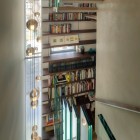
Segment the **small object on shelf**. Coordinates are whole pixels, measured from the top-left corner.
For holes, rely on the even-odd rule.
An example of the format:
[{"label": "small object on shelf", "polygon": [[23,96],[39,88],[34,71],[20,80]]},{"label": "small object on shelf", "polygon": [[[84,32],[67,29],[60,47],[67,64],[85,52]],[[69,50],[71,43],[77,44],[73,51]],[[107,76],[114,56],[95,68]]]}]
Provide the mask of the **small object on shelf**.
[{"label": "small object on shelf", "polygon": [[90,91],[88,94],[88,97],[90,101],[94,101],[95,99],[95,92],[94,91]]},{"label": "small object on shelf", "polygon": [[54,124],[54,121],[53,114],[48,114],[48,117],[46,119],[46,126],[50,126]]},{"label": "small object on shelf", "polygon": [[84,54],[85,53],[85,49],[84,46],[80,46],[80,50],[81,54]]},{"label": "small object on shelf", "polygon": [[56,76],[57,78],[57,82],[67,82],[66,77],[64,74],[60,74]]},{"label": "small object on shelf", "polygon": [[93,54],[97,51],[95,49],[91,48],[88,50],[89,55],[90,54]]}]

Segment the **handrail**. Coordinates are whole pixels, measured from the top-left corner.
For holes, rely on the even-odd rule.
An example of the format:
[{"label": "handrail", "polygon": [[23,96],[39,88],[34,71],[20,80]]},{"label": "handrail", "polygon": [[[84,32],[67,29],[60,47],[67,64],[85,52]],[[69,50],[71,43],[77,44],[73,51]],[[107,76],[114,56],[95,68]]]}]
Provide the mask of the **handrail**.
[{"label": "handrail", "polygon": [[133,112],[138,113],[140,113],[140,106],[131,105],[129,104],[121,103],[117,101],[107,100],[108,99],[95,98],[95,101],[97,101],[110,106],[122,109]]}]

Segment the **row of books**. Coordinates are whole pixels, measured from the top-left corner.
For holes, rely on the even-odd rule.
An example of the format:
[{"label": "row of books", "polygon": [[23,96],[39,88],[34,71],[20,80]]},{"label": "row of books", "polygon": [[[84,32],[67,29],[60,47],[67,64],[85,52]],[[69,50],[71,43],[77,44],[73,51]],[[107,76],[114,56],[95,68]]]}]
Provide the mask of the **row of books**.
[{"label": "row of books", "polygon": [[55,20],[53,21],[62,20],[66,20],[64,21],[69,20],[67,21],[72,20],[87,20],[86,15],[89,14],[95,14],[92,12],[75,12],[73,13],[69,12],[67,13],[49,13],[49,20],[51,21]]},{"label": "row of books", "polygon": [[[55,113],[57,116],[57,119],[55,118],[54,113],[47,114],[45,120],[43,120],[43,123],[46,123],[42,125],[49,126],[55,125],[55,123],[60,123],[62,119],[61,116],[62,116],[60,112],[59,111]],[[56,113],[57,113],[58,114],[56,114]]]},{"label": "row of books", "polygon": [[[95,85],[93,84],[95,83],[94,80],[95,79],[89,79],[91,80],[87,80],[79,82],[69,84],[58,86],[57,87],[57,92],[59,96],[68,96],[72,94],[80,93],[81,92],[85,92],[90,90],[94,90]],[[54,86],[51,91],[53,93],[51,93],[54,97],[55,91]],[[52,98],[54,98],[53,96]]]},{"label": "row of books", "polygon": [[70,23],[67,23],[63,24],[58,24],[50,25],[50,33],[70,33],[71,31],[71,24]]},{"label": "row of books", "polygon": [[[86,80],[84,79],[94,78],[95,76],[95,69],[93,68],[87,68],[89,69],[78,70],[65,73],[62,73],[55,76],[54,75],[48,76],[48,86],[53,86],[55,84],[60,84],[65,83],[63,84],[71,82],[76,82],[80,80]],[[60,79],[57,78],[61,77],[60,78]]]},{"label": "row of books", "polygon": [[55,7],[56,5],[55,1],[57,0],[49,0],[48,6],[51,7]]},{"label": "row of books", "polygon": [[79,3],[78,7],[96,7],[96,3]]},{"label": "row of books", "polygon": [[94,75],[95,70],[92,68],[87,69],[79,70],[67,73],[66,76],[67,82],[71,82],[72,80],[72,82],[80,80],[83,80],[87,78],[92,78],[96,75]]},{"label": "row of books", "polygon": [[55,72],[59,72],[64,71],[76,69],[85,68],[91,67],[95,66],[95,61],[91,59],[84,59],[86,60],[77,61],[69,62],[55,63],[50,64],[49,68],[49,72],[51,73]]},{"label": "row of books", "polygon": [[[60,2],[60,6],[65,7],[66,6],[79,7],[96,7],[96,3],[79,3],[65,2],[67,3],[63,2],[65,3],[61,3]],[[59,6],[59,5],[56,1],[55,3],[56,0],[49,0],[47,4],[49,7],[55,7]]]}]

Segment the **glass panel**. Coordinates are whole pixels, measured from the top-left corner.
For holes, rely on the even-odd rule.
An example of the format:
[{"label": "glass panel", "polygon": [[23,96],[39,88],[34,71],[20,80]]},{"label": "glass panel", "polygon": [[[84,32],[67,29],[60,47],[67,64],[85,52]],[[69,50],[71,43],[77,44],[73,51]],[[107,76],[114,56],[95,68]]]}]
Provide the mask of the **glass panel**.
[{"label": "glass panel", "polygon": [[70,140],[70,111],[68,105],[67,106],[67,139],[65,140]]},{"label": "glass panel", "polygon": [[80,135],[81,139],[82,140],[88,140],[88,124],[82,109],[80,107],[80,117],[81,115],[80,119],[81,127],[80,132],[81,130],[80,134],[81,132],[81,137]]},{"label": "glass panel", "polygon": [[65,132],[66,126],[66,121],[65,117],[66,113],[66,108],[64,102],[63,103],[63,140],[65,140],[66,134],[66,130]]},{"label": "glass panel", "polygon": [[60,98],[59,97],[59,96],[56,84],[56,79],[54,79],[54,83],[55,87],[54,85],[55,90],[54,99],[54,110],[56,110],[56,112],[54,114],[54,127],[55,135],[57,138],[57,140],[63,140],[63,105]]},{"label": "glass panel", "polygon": [[100,120],[98,120],[99,128],[97,129],[99,129],[98,133],[99,131],[98,138],[98,139],[103,140],[110,140],[110,139],[107,134]]},{"label": "glass panel", "polygon": [[88,128],[88,140],[92,140],[92,133],[93,129],[92,131],[92,126],[91,124]]},{"label": "glass panel", "polygon": [[77,119],[73,106],[72,109],[72,140],[77,140]]},{"label": "glass panel", "polygon": [[41,81],[37,81],[36,78],[36,76],[41,75],[41,58],[36,58],[32,59],[25,59],[25,85],[26,101],[26,138],[27,140],[31,138],[32,128],[33,125],[37,125],[38,127],[38,131],[37,131],[40,137],[41,135],[41,116],[40,118],[41,114],[41,93],[38,100],[38,105],[36,109],[35,110],[31,108],[30,101],[31,103],[30,98],[30,93],[34,87],[38,87],[36,88],[41,89]]}]

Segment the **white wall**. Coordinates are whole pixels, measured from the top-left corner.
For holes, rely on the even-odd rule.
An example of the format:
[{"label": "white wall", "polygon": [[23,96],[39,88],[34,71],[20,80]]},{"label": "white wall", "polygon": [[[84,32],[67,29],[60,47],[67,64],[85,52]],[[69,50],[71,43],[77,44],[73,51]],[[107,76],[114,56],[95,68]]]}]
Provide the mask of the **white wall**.
[{"label": "white wall", "polygon": [[25,130],[24,123],[25,125],[24,105],[25,107],[24,100],[24,75],[23,77],[24,69],[24,45],[23,47],[24,41],[24,1],[22,0],[2,0],[4,1],[0,1],[0,140],[25,140]]},{"label": "white wall", "polygon": [[[106,99],[117,101],[128,104],[140,106],[140,93],[139,95],[140,87],[140,54],[140,0],[135,0],[106,0],[97,6],[99,7],[97,19],[97,48],[96,46],[97,54],[97,88],[96,97]],[[96,117],[100,113],[102,113],[107,121],[116,137],[117,140],[134,140],[140,138],[140,133],[137,131],[140,130],[140,114],[133,113],[110,107],[103,105],[99,103],[96,103]],[[96,119],[96,125],[96,130],[98,130],[98,122]]]}]

